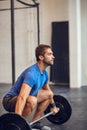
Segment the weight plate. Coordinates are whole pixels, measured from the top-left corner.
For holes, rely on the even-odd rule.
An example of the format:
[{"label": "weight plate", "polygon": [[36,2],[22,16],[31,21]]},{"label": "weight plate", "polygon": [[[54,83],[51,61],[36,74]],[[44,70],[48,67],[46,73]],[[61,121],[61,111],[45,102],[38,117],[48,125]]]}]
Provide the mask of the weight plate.
[{"label": "weight plate", "polygon": [[[70,117],[72,113],[72,109],[70,104],[69,103],[66,98],[60,95],[54,95],[54,100],[56,105],[59,109],[59,112],[55,115],[51,115],[46,118],[51,122],[59,125],[64,123],[68,120],[69,120]],[[49,105],[44,113],[46,114],[50,112],[50,110],[51,106]]]},{"label": "weight plate", "polygon": [[0,130],[31,130],[31,128],[25,119],[21,116],[17,114],[11,113],[7,113],[1,116],[0,117]]}]

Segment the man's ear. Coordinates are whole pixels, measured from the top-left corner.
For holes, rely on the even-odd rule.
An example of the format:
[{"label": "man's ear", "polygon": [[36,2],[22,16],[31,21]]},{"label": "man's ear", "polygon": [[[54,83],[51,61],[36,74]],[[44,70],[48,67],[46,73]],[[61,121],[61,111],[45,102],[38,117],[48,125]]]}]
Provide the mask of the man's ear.
[{"label": "man's ear", "polygon": [[40,54],[39,58],[41,61],[45,58],[41,55]]}]

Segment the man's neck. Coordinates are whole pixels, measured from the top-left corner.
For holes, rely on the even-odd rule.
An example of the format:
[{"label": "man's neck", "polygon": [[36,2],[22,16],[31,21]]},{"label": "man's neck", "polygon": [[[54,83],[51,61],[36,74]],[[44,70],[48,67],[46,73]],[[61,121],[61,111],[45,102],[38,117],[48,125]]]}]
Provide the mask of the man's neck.
[{"label": "man's neck", "polygon": [[41,72],[42,72],[48,67],[40,61],[38,61],[37,64]]}]

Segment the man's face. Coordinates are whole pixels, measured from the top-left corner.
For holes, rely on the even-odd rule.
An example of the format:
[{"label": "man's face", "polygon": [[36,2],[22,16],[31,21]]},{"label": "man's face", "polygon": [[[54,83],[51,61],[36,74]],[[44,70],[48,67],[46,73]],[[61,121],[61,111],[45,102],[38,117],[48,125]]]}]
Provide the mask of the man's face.
[{"label": "man's face", "polygon": [[45,57],[43,59],[43,63],[45,63],[47,65],[53,65],[54,63],[54,58],[55,58],[51,49],[49,48],[45,50],[45,53],[43,57]]}]

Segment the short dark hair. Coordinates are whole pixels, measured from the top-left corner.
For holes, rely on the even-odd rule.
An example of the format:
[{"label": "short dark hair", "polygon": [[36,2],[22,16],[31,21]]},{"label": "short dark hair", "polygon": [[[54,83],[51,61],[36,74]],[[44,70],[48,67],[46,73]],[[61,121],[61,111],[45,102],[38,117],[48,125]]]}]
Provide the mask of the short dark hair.
[{"label": "short dark hair", "polygon": [[51,46],[43,44],[40,44],[40,45],[36,47],[35,53],[36,59],[37,61],[41,60],[39,58],[40,55],[44,56],[45,52],[45,51],[47,48],[51,48]]}]

